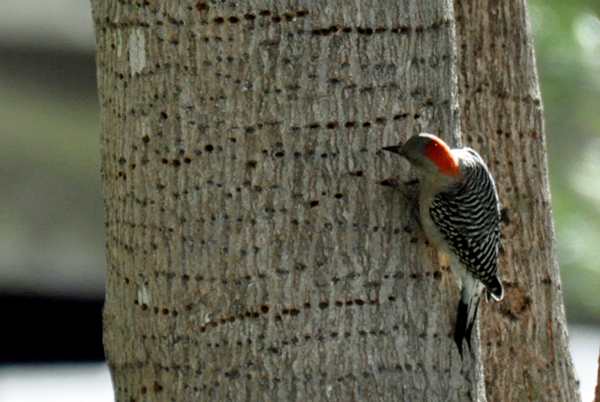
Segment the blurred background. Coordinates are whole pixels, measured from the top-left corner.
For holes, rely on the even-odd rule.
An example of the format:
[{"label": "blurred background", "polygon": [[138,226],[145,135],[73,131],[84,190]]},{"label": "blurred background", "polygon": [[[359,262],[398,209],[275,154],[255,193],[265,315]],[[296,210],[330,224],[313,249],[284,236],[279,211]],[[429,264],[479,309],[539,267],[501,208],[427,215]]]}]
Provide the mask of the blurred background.
[{"label": "blurred background", "polygon": [[[4,402],[93,401],[112,402],[110,378],[103,360],[101,340],[101,311],[105,277],[103,208],[100,183],[99,112],[95,78],[93,27],[89,0],[0,0],[0,204],[0,310],[4,319],[0,340],[0,400]],[[530,18],[534,33],[545,112],[553,203],[559,257],[573,353],[585,402],[593,400],[600,340],[600,121],[600,0],[530,0]]]}]

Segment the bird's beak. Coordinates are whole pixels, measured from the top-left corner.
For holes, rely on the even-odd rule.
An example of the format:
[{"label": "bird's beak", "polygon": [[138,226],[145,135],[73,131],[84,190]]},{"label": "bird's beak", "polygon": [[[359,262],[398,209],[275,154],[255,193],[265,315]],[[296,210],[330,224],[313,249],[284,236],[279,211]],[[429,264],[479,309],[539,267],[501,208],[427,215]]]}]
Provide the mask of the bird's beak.
[{"label": "bird's beak", "polygon": [[401,155],[402,155],[401,150],[402,150],[402,146],[400,145],[396,145],[398,146],[391,146],[382,148],[382,150],[383,150],[395,153]]}]

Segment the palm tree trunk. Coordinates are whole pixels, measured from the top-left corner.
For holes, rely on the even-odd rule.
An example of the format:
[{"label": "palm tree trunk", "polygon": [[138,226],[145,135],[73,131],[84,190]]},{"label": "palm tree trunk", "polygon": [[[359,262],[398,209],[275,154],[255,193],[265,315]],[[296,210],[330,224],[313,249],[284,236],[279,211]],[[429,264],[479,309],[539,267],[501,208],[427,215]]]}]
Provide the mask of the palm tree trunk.
[{"label": "palm tree trunk", "polygon": [[502,210],[502,241],[500,251],[500,269],[507,295],[502,303],[489,304],[483,308],[481,321],[486,388],[489,401],[543,400],[548,401],[579,401],[580,396],[568,347],[567,327],[555,247],[550,198],[542,106],[532,40],[525,0],[498,1],[480,0],[468,2],[454,0],[457,32],[459,94],[463,142],[481,152],[496,179]]},{"label": "palm tree trunk", "polygon": [[[104,343],[118,401],[212,400],[293,401],[396,401],[485,400],[479,334],[473,340],[474,353],[461,361],[452,338],[459,288],[446,267],[442,269],[420,228],[414,207],[416,190],[407,163],[380,153],[381,146],[395,144],[422,130],[438,134],[454,145],[461,141],[457,79],[463,79],[457,61],[454,10],[450,2],[412,0],[358,1],[212,2],[93,0],[102,124],[102,170],[106,215],[108,278],[104,316]],[[492,158],[498,136],[490,135],[487,157]],[[518,325],[497,324],[506,338]],[[512,309],[514,299],[492,309]],[[532,179],[546,183],[545,169]],[[553,251],[551,231],[545,238]]]}]

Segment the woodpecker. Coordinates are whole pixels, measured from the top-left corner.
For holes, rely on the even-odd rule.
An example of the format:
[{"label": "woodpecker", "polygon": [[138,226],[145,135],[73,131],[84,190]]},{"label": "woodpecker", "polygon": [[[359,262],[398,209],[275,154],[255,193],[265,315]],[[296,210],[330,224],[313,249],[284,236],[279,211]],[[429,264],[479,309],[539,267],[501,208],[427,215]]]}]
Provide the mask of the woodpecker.
[{"label": "woodpecker", "polygon": [[405,157],[422,175],[419,200],[419,208],[421,224],[427,236],[442,254],[448,257],[454,274],[461,280],[461,298],[459,302],[454,339],[461,357],[464,338],[471,350],[470,337],[476,318],[481,293],[485,289],[486,299],[502,300],[504,294],[503,287],[497,276],[498,266],[498,247],[500,232],[500,213],[497,193],[493,179],[485,163],[477,152],[470,148],[452,149],[441,139],[431,134],[421,133],[410,138],[404,145],[393,146],[382,148]]}]

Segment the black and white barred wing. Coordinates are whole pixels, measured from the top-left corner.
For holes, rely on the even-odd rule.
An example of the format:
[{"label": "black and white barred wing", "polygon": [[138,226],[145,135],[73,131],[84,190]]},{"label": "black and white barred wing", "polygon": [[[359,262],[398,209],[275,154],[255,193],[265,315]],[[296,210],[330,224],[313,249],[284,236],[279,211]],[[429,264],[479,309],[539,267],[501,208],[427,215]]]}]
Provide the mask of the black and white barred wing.
[{"label": "black and white barred wing", "polygon": [[498,268],[498,245],[500,233],[500,216],[496,192],[493,180],[483,162],[477,157],[472,164],[467,165],[464,170],[465,180],[448,192],[441,193],[435,197],[430,208],[430,214],[433,221],[448,243],[451,249],[462,263],[466,266],[467,270],[483,283],[491,294],[498,299],[502,299],[502,287],[496,276]]}]

